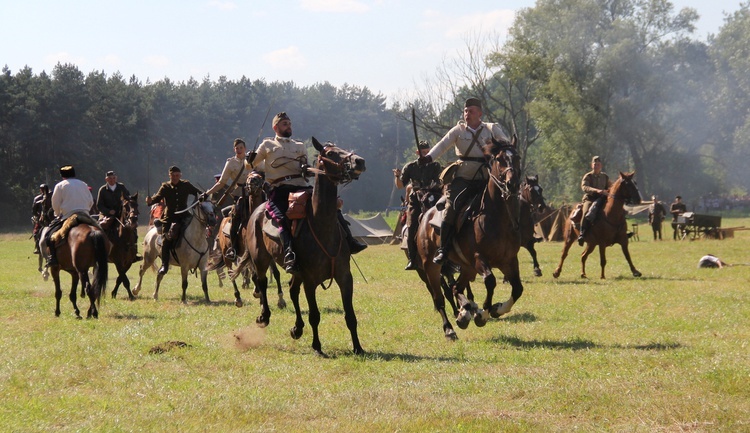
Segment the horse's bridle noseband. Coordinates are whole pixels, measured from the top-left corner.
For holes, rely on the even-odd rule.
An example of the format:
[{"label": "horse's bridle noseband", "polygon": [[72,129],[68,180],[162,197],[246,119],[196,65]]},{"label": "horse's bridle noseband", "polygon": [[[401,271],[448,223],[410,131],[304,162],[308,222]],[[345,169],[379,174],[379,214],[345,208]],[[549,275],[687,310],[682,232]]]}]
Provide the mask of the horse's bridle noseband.
[{"label": "horse's bridle noseband", "polygon": [[343,157],[341,162],[336,162],[327,156],[326,156],[329,150],[335,147],[332,143],[327,143],[324,147],[324,152],[319,153],[317,160],[317,164],[319,168],[322,163],[324,167],[331,166],[335,167],[337,171],[336,173],[332,173],[327,170],[320,170],[320,173],[329,178],[332,182],[340,184],[347,184],[356,179],[352,174],[353,170],[352,165],[352,160],[355,155],[353,152],[347,152]]},{"label": "horse's bridle noseband", "polygon": [[503,197],[507,199],[512,195],[520,194],[520,183],[518,180],[519,176],[513,176],[513,180],[509,182],[506,180],[508,173],[515,173],[515,170],[513,166],[513,158],[516,154],[516,151],[514,147],[509,145],[502,145],[498,153],[492,156],[491,161],[495,163],[505,162],[505,166],[500,175],[500,177],[493,175],[490,170],[490,176],[493,182],[502,192]]}]

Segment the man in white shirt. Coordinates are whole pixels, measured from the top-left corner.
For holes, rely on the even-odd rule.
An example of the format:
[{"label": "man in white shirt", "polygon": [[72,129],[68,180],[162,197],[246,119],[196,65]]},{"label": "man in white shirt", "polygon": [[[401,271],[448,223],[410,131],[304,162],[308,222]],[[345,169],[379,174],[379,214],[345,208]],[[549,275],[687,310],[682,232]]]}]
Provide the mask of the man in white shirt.
[{"label": "man in white shirt", "polygon": [[50,224],[50,229],[45,240],[50,252],[48,259],[47,266],[58,266],[54,242],[51,239],[51,235],[60,228],[65,220],[76,213],[84,213],[88,215],[94,203],[90,189],[86,183],[76,178],[75,168],[71,165],[67,165],[60,168],[60,174],[63,180],[56,184],[52,194],[52,207],[56,216],[55,220]]}]

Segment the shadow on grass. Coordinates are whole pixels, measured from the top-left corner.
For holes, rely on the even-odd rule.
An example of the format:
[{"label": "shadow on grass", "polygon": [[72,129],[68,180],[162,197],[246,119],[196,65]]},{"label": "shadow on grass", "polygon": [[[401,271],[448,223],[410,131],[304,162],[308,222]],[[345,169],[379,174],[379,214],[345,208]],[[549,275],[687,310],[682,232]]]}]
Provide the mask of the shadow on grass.
[{"label": "shadow on grass", "polygon": [[503,336],[501,335],[490,340],[496,343],[506,344],[521,349],[531,349],[542,348],[556,350],[583,350],[601,348],[605,347],[588,340],[578,339],[572,339],[564,341],[540,340],[523,340],[517,337]]},{"label": "shadow on grass", "polygon": [[109,314],[107,316],[117,320],[139,320],[143,319],[150,320],[158,320],[160,317],[156,315],[152,314],[141,315],[135,314],[130,314],[115,313]]},{"label": "shadow on grass", "polygon": [[659,351],[672,350],[679,349],[683,347],[680,343],[650,343],[648,344],[632,346],[623,346],[619,345],[615,347],[627,349],[633,348],[639,350],[646,350]]},{"label": "shadow on grass", "polygon": [[532,323],[537,321],[537,317],[533,314],[528,312],[517,314],[513,314],[509,316],[497,319],[504,322],[515,323]]}]

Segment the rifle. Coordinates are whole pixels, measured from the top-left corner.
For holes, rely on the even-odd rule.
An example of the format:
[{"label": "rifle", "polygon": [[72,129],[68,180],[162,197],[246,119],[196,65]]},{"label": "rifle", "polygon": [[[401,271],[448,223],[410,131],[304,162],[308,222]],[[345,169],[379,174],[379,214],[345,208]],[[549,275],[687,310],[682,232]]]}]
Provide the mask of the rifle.
[{"label": "rifle", "polygon": [[[236,184],[238,180],[244,171],[245,165],[244,167],[244,161],[241,169],[237,175],[233,180],[231,185],[227,189],[220,199],[216,203],[218,204],[222,202],[230,192]],[[273,100],[268,109],[263,122],[260,128],[257,136],[255,142],[252,152],[255,152],[264,127],[273,105]]]}]

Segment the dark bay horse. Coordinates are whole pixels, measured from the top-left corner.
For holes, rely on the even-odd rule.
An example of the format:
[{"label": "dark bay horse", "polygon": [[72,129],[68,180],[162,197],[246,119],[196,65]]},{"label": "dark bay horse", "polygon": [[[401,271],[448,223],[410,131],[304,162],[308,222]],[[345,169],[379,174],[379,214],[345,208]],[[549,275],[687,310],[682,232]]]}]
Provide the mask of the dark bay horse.
[{"label": "dark bay horse", "polygon": [[[635,173],[624,173],[620,172],[620,176],[608,190],[606,204],[598,217],[586,232],[584,238],[586,245],[581,257],[582,270],[581,277],[586,278],[585,266],[587,257],[599,246],[601,270],[601,279],[605,279],[605,270],[606,262],[605,249],[615,243],[619,244],[634,276],[639,278],[641,274],[633,265],[628,249],[628,241],[625,204],[640,204],[641,197],[636,184],[633,178]],[[553,278],[558,278],[561,272],[564,261],[572,244],[577,241],[578,232],[569,216],[565,224],[563,252],[559,264],[553,274]]]},{"label": "dark bay horse", "polygon": [[[214,205],[208,201],[194,203],[189,209],[191,216],[185,224],[182,236],[170,257],[170,263],[179,266],[181,271],[182,289],[182,295],[181,299],[183,303],[187,303],[186,290],[188,285],[187,276],[190,271],[200,272],[202,287],[206,303],[211,303],[208,293],[206,263],[208,256],[208,241],[206,237],[206,227],[216,225],[216,214]],[[157,244],[158,233],[156,227],[152,227],[144,237],[143,261],[140,268],[138,282],[133,290],[133,294],[137,296],[142,288],[142,278],[147,270],[155,268],[154,264],[157,258],[161,256],[161,245]],[[158,294],[160,283],[164,275],[157,274],[153,299],[158,301]]]},{"label": "dark bay horse", "polygon": [[[227,250],[232,247],[230,237],[224,234],[225,226],[228,231],[231,226],[231,217],[228,216],[222,219],[216,238],[218,249],[221,255],[221,261],[215,269],[219,270],[225,267],[231,272],[236,262],[231,260],[226,257]],[[248,213],[250,213],[265,201],[264,185],[265,181],[262,176],[256,173],[252,173],[246,186],[246,194],[249,200]],[[270,270],[277,283],[277,287],[278,299],[277,304],[278,308],[282,309],[286,308],[286,301],[284,300],[280,277],[280,273],[274,263],[272,262],[270,266]],[[238,307],[243,307],[243,302],[236,282],[233,278],[231,282],[234,288],[235,304]],[[244,241],[239,241],[236,253],[237,261],[244,254],[245,250]],[[239,236],[244,240],[247,223],[245,221]],[[260,298],[260,294],[256,286],[254,295]],[[243,289],[248,287],[243,281]]]},{"label": "dark bay horse", "polygon": [[[316,299],[316,289],[331,279],[335,280],[340,289],[346,324],[351,333],[354,354],[364,354],[357,335],[357,321],[353,306],[353,280],[350,268],[350,251],[342,229],[338,224],[337,209],[338,185],[348,183],[358,178],[365,169],[365,160],[353,153],[340,149],[331,143],[321,144],[313,136],[312,143],[319,153],[314,168],[308,170],[316,174],[312,196],[308,202],[306,219],[300,220],[299,234],[292,240],[300,272],[293,274],[289,293],[296,312],[295,326],[290,330],[293,339],[302,337],[304,324],[299,303],[300,285],[304,285],[304,289],[309,311],[309,320],[313,335],[312,348],[318,355],[325,356],[322,351],[318,331],[320,313]],[[252,266],[253,279],[260,292],[261,312],[256,321],[262,328],[270,323],[271,311],[268,306],[266,274],[272,260],[282,266],[284,253],[278,242],[267,235],[263,229],[266,219],[265,206],[260,206],[251,215],[245,240],[247,250],[234,274],[235,279],[246,266]]]},{"label": "dark bay horse", "polygon": [[[80,311],[77,305],[77,286],[80,279],[82,289],[90,300],[90,306],[87,312],[87,318],[98,318],[98,307],[101,296],[105,289],[108,276],[108,266],[107,261],[111,245],[104,232],[98,227],[82,223],[71,228],[66,237],[56,243],[57,258],[59,265],[48,268],[54,280],[56,304],[55,317],[60,315],[60,302],[62,295],[60,284],[60,271],[66,271],[71,275],[72,283],[69,298],[73,305],[77,319],[81,319]],[[41,241],[40,250],[43,254],[48,255],[47,242]],[[93,282],[90,281],[88,272],[93,266],[94,274]],[[41,240],[46,239],[43,234]]]},{"label": "dark bay horse", "polygon": [[546,204],[543,195],[543,190],[539,183],[538,175],[532,177],[526,176],[524,181],[521,185],[520,192],[520,218],[519,222],[521,237],[521,246],[525,248],[531,255],[533,262],[535,276],[542,276],[542,272],[537,259],[537,254],[535,248],[535,243],[539,241],[535,236],[535,231],[536,213],[543,212],[546,208]]},{"label": "dark bay horse", "polygon": [[129,300],[135,300],[135,297],[131,291],[130,286],[130,281],[126,274],[134,262],[140,260],[137,256],[138,238],[137,230],[138,226],[139,211],[138,206],[138,193],[128,197],[122,197],[122,208],[121,215],[111,222],[115,227],[112,231],[108,231],[109,239],[112,244],[112,248],[109,256],[109,262],[114,264],[118,274],[115,285],[111,294],[112,298],[116,298],[119,287],[121,283],[128,293]]},{"label": "dark bay horse", "polygon": [[[450,261],[460,266],[460,273],[452,294],[460,308],[457,320],[458,327],[465,329],[473,316],[476,326],[485,326],[489,316],[496,318],[509,312],[515,302],[521,297],[523,290],[519,272],[519,264],[517,256],[521,242],[519,228],[520,159],[517,152],[515,135],[511,143],[494,141],[483,149],[490,165],[490,174],[487,186],[481,196],[481,207],[476,215],[458,227],[449,256]],[[417,240],[421,266],[417,271],[431,294],[434,306],[441,316],[445,337],[449,340],[456,340],[457,336],[449,321],[445,311],[444,293],[441,287],[441,265],[434,264],[432,260],[440,243],[439,236],[431,221],[439,216],[438,208],[434,207],[424,215],[420,224]],[[478,273],[483,277],[487,293],[482,310],[462,292]],[[492,304],[496,281],[491,268],[499,268],[512,287],[511,297],[504,303]]]}]

